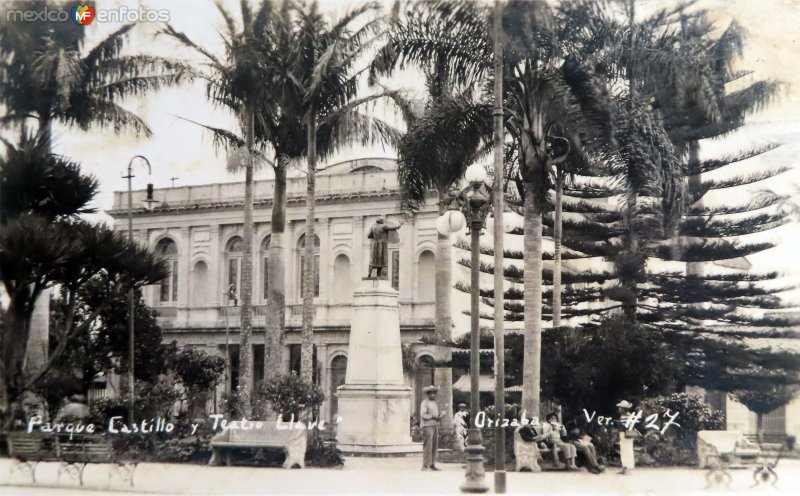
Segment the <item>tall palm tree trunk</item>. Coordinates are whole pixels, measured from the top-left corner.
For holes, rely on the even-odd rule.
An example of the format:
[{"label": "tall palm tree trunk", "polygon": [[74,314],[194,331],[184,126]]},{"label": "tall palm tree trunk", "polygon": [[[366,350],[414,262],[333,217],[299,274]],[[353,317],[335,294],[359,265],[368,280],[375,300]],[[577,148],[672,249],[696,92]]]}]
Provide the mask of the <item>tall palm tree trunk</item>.
[{"label": "tall palm tree trunk", "polygon": [[314,259],[315,195],[316,141],[316,116],[312,109],[307,116],[307,154],[308,160],[306,206],[305,244],[304,249],[305,264],[303,276],[303,290],[301,362],[301,376],[303,380],[310,383],[313,379],[313,340],[314,298],[316,263]]},{"label": "tall palm tree trunk", "polygon": [[[15,299],[11,299],[8,307],[3,315],[3,322],[6,332],[0,334],[0,382],[0,409],[0,420],[0,428],[10,429],[13,421],[14,403],[21,397],[24,387],[24,368],[28,345],[19,347],[18,342],[29,343],[30,325],[32,312],[25,308],[24,304]],[[7,332],[11,330],[18,331],[14,333]]]},{"label": "tall palm tree trunk", "polygon": [[[699,145],[698,141],[694,140],[688,143],[688,167],[690,170],[699,166]],[[690,198],[702,188],[702,177],[700,173],[696,175],[689,176],[688,181],[688,192]],[[705,275],[705,264],[702,262],[687,262],[686,267],[686,275],[702,276]],[[703,204],[701,199],[691,206],[701,208]]]},{"label": "tall palm tree trunk", "polygon": [[284,245],[286,214],[286,168],[285,159],[276,156],[274,192],[271,219],[271,230],[268,266],[268,282],[265,339],[264,381],[282,372],[282,354],[285,335],[285,252]]},{"label": "tall palm tree trunk", "polygon": [[[451,244],[450,235],[443,235],[439,233],[437,239],[435,287],[435,342],[439,346],[440,355],[439,359],[449,363],[452,358],[452,351],[450,347],[445,345],[451,340],[452,318],[451,305],[452,278],[451,253]],[[441,425],[445,428],[451,427],[453,410],[452,405],[453,394],[452,389],[452,367],[437,367],[435,381],[440,390],[441,409],[444,414]],[[440,204],[439,208],[440,214],[444,213],[444,207],[441,202],[444,196],[444,192],[439,193]]]},{"label": "tall palm tree trunk", "polygon": [[542,300],[542,216],[535,206],[534,197],[534,184],[528,182],[525,186],[524,207],[524,248],[526,256],[524,263],[524,346],[523,389],[522,408],[526,411],[528,416],[539,417],[540,401],[541,366]]},{"label": "tall palm tree trunk", "polygon": [[251,394],[251,349],[252,319],[253,223],[253,170],[254,110],[247,104],[245,108],[247,158],[245,172],[244,214],[243,237],[243,252],[240,297],[241,295],[241,314],[239,378],[239,396],[241,412],[246,419],[252,415]]},{"label": "tall palm tree trunk", "polygon": [[556,181],[554,222],[554,244],[553,267],[552,318],[552,324],[553,328],[557,328],[561,326],[562,266],[562,258],[561,247],[562,243],[563,203],[564,176],[559,172]]},{"label": "tall palm tree trunk", "polygon": [[756,421],[756,437],[757,443],[762,444],[764,443],[764,414],[760,412],[757,412]]}]

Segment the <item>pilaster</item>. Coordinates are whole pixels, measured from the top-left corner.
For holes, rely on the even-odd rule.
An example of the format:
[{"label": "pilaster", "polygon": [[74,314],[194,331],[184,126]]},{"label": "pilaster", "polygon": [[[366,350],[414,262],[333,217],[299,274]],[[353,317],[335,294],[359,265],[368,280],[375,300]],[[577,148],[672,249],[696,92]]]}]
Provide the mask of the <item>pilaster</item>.
[{"label": "pilaster", "polygon": [[222,282],[223,272],[221,266],[223,258],[220,243],[221,230],[219,224],[209,224],[209,231],[210,244],[209,248],[210,256],[208,261],[209,279],[209,284],[212,286],[209,290],[209,302],[212,306],[219,307],[222,301]]},{"label": "pilaster", "polygon": [[180,229],[180,246],[178,260],[178,298],[177,305],[184,308],[189,306],[189,281],[191,257],[191,228],[188,226],[182,226]]}]

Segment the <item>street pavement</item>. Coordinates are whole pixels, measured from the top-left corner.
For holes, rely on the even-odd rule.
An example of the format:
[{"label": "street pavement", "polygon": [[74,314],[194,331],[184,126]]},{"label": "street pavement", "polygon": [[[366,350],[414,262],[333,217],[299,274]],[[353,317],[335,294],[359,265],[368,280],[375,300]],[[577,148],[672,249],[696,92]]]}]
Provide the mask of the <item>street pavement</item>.
[{"label": "street pavement", "polygon": [[[10,474],[14,461],[0,458],[0,495],[42,496],[47,495],[138,494],[195,495],[304,494],[457,494],[464,477],[464,470],[460,464],[441,464],[441,472],[420,471],[421,461],[419,457],[397,458],[366,458],[350,457],[342,469],[314,469],[288,470],[277,468],[227,467],[174,464],[141,464],[135,472],[135,488],[131,488],[112,472],[110,465],[88,465],[84,473],[85,485],[82,489],[76,481],[64,475],[57,481],[58,463],[41,463],[36,471],[37,484],[33,485],[28,474],[18,471]],[[619,475],[612,469],[602,474],[594,475],[584,471],[579,472],[507,473],[507,493],[512,494],[536,493],[541,494],[676,494],[800,494],[800,460],[782,460],[776,469],[779,478],[775,487],[763,484],[754,486],[752,469],[730,470],[730,485],[708,485],[706,471],[688,468],[640,468],[627,475]],[[491,489],[493,485],[493,473],[487,472],[486,481]]]}]

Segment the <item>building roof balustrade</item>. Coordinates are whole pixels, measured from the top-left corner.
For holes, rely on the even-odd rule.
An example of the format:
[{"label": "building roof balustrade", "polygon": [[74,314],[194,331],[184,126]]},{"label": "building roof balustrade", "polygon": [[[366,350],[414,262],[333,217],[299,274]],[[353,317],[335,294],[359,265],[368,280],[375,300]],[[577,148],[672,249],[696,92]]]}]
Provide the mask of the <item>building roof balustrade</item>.
[{"label": "building roof balustrade", "polygon": [[[370,162],[365,159],[361,161],[352,161],[354,170],[349,171],[340,164],[332,167],[337,171],[329,173],[320,172],[316,179],[317,201],[325,201],[329,199],[355,198],[396,195],[400,190],[395,170],[380,169],[366,165]],[[151,211],[155,212],[201,208],[216,208],[241,204],[244,197],[244,182],[231,182],[169,188],[159,188],[154,190],[154,197],[157,202]],[[287,200],[290,204],[295,201],[303,201],[306,193],[306,182],[304,177],[289,177],[287,181]],[[254,181],[254,201],[258,204],[271,203],[274,190],[274,179]],[[112,208],[108,213],[113,216],[119,216],[127,213],[127,191],[116,191]],[[134,190],[131,194],[137,215],[144,213],[145,190]]]}]

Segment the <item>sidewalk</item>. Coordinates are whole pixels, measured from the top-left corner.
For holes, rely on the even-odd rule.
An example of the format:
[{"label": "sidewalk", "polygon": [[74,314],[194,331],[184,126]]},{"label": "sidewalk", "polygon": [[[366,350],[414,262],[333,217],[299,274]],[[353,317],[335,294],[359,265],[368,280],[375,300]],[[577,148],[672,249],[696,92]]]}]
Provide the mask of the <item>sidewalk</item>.
[{"label": "sidewalk", "polygon": [[[117,495],[127,493],[225,495],[230,494],[457,494],[465,472],[459,464],[442,464],[442,472],[420,472],[421,460],[415,457],[405,458],[348,458],[343,469],[316,469],[288,470],[275,468],[223,467],[170,464],[141,464],[135,472],[135,486],[132,490],[115,475],[109,479],[110,465],[88,465],[84,473],[85,486],[81,488],[75,480],[63,475],[60,484],[55,483],[59,463],[40,463],[36,471],[37,484],[32,486],[29,475],[17,470],[9,480],[12,460],[0,459],[0,494],[44,495],[49,494],[92,494],[89,490],[102,494],[114,491]],[[638,469],[627,476],[617,475],[614,470],[598,475],[581,472],[507,473],[507,493],[572,494],[602,493],[611,494],[680,494],[710,492],[723,494],[730,491],[747,494],[800,494],[800,460],[782,460],[777,468],[779,479],[777,488],[763,485],[753,488],[752,470],[731,471],[732,482],[729,489],[715,488],[706,489],[706,471],[687,468]],[[490,471],[486,476],[488,486],[493,488],[493,475]]]}]

